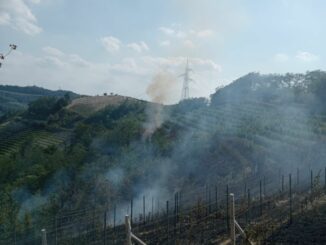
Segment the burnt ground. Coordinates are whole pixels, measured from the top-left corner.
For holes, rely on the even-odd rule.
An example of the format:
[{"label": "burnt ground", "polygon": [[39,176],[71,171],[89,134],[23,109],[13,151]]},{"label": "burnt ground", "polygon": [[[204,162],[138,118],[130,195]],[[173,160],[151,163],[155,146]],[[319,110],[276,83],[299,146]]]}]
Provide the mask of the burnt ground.
[{"label": "burnt ground", "polygon": [[309,208],[301,212],[296,214],[293,218],[292,223],[288,223],[281,226],[273,232],[271,236],[266,239],[265,244],[326,244],[326,200],[325,195],[324,197],[316,201],[312,204],[310,204]]}]

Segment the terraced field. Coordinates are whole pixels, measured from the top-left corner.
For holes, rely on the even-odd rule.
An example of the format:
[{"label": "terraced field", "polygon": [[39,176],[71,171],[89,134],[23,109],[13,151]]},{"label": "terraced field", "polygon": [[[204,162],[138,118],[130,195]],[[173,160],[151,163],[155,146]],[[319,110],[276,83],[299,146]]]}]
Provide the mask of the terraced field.
[{"label": "terraced field", "polygon": [[0,155],[9,155],[14,153],[18,151],[21,145],[27,142],[32,142],[45,149],[46,148],[52,145],[59,145],[68,140],[71,134],[69,131],[65,131],[57,133],[54,133],[43,130],[24,129],[14,134],[13,135],[5,131],[5,127],[0,128]]},{"label": "terraced field", "polygon": [[32,134],[32,130],[29,129],[18,132],[13,135],[7,132],[3,129],[4,132],[1,132],[0,143],[0,155],[9,155],[13,153],[18,151],[19,147],[25,142],[30,139]]},{"label": "terraced field", "polygon": [[36,144],[43,148],[46,148],[52,145],[59,145],[68,140],[70,136],[70,132],[69,131],[57,133],[50,133],[46,131],[40,131],[35,136],[34,135],[35,139]]}]

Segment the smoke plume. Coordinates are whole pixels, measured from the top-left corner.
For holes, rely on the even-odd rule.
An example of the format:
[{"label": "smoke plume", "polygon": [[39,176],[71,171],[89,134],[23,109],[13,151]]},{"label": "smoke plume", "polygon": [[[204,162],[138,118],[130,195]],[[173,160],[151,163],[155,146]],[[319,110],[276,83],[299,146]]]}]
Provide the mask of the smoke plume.
[{"label": "smoke plume", "polygon": [[177,82],[175,76],[171,73],[164,71],[166,72],[160,72],[156,74],[153,78],[151,83],[150,84],[147,88],[146,92],[149,97],[150,97],[151,101],[157,103],[162,104],[167,103],[170,99]]},{"label": "smoke plume", "polygon": [[148,138],[154,133],[156,129],[160,127],[163,123],[166,120],[167,116],[163,109],[163,104],[167,103],[171,100],[173,92],[177,84],[177,80],[173,74],[166,71],[160,72],[155,75],[152,80],[146,91],[147,94],[150,98],[152,103],[150,103],[146,109],[147,121],[144,126],[145,128],[144,138]]}]

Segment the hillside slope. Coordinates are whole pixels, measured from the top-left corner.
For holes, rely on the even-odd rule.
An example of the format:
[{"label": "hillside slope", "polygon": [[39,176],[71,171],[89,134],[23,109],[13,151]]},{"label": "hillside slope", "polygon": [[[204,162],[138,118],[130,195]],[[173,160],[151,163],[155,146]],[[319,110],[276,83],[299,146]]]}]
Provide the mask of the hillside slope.
[{"label": "hillside slope", "polygon": [[[39,230],[43,226],[52,222],[58,214],[75,212],[82,213],[82,210],[102,210],[110,207],[112,218],[112,206],[116,206],[117,222],[121,222],[123,215],[129,208],[130,198],[135,202],[134,213],[141,214],[143,198],[160,203],[158,212],[163,212],[167,200],[171,200],[176,192],[190,193],[205,186],[219,186],[219,195],[223,195],[226,183],[236,187],[232,190],[239,196],[251,188],[253,196],[259,193],[257,182],[270,176],[278,176],[270,188],[277,189],[282,176],[299,171],[302,175],[299,181],[308,184],[311,169],[315,177],[324,168],[326,155],[326,120],[324,94],[320,93],[326,84],[325,73],[319,71],[300,75],[308,86],[280,86],[288,75],[268,75],[250,74],[239,79],[212,95],[210,103],[203,99],[190,99],[173,106],[164,106],[119,96],[81,97],[70,102],[57,99],[40,99],[31,104],[27,111],[19,116],[0,125],[0,164],[2,168],[0,175],[0,186],[3,191],[0,196],[0,200],[4,211],[0,215],[0,233],[3,239],[11,237],[14,231],[23,237],[27,229]],[[195,205],[196,200],[189,194],[189,206]],[[148,215],[151,210],[145,209]],[[263,84],[258,86],[252,84]]]},{"label": "hillside slope", "polygon": [[91,115],[100,110],[103,109],[108,106],[115,106],[120,104],[127,100],[135,101],[137,100],[129,97],[116,95],[108,95],[106,96],[84,96],[73,100],[72,103],[67,106],[67,109],[77,113],[86,117]]},{"label": "hillside slope", "polygon": [[68,94],[72,99],[78,97],[78,95],[72,92],[68,91],[61,90],[55,91],[49,90],[35,86],[29,86],[23,87],[7,85],[0,85],[0,117],[6,113],[9,112],[23,111],[23,110],[27,109],[28,103],[34,101],[43,96],[63,97]]}]

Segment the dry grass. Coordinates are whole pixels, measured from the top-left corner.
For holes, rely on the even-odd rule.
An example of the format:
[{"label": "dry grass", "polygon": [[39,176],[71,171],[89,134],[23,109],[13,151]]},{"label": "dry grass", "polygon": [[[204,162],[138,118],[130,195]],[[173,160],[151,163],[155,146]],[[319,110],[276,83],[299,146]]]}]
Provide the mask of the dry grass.
[{"label": "dry grass", "polygon": [[72,101],[72,103],[67,106],[67,110],[68,109],[79,114],[83,116],[88,116],[104,108],[109,105],[118,105],[122,103],[127,100],[137,100],[132,98],[123,96],[115,95],[110,95],[106,96],[87,96],[78,98]]}]

